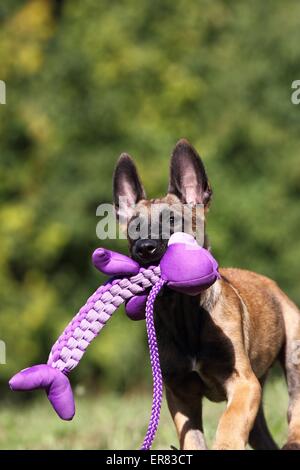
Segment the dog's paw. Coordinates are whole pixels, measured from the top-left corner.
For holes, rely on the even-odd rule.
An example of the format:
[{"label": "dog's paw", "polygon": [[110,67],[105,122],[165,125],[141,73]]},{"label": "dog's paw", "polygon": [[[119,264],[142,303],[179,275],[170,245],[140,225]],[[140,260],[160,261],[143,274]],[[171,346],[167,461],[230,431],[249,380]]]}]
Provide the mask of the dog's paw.
[{"label": "dog's paw", "polygon": [[300,443],[294,442],[287,442],[282,448],[282,450],[300,450]]},{"label": "dog's paw", "polygon": [[212,445],[212,450],[220,450],[224,451],[229,450],[245,450],[245,445],[243,441],[241,440],[236,440],[226,441],[222,440],[224,441],[219,441],[215,442],[213,446]]}]

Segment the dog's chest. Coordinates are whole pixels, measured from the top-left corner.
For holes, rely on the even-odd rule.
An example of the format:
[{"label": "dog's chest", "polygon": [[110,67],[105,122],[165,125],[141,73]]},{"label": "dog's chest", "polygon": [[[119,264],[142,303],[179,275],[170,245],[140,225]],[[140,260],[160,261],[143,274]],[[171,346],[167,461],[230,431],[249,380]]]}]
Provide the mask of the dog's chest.
[{"label": "dog's chest", "polygon": [[225,397],[222,384],[225,376],[232,372],[234,358],[230,341],[224,337],[223,333],[213,322],[208,312],[199,306],[199,298],[180,294],[169,291],[162,297],[158,299],[155,305],[155,322],[157,333],[161,364],[164,380],[167,385],[187,388],[191,386],[193,393],[206,396],[212,401],[222,401]]}]

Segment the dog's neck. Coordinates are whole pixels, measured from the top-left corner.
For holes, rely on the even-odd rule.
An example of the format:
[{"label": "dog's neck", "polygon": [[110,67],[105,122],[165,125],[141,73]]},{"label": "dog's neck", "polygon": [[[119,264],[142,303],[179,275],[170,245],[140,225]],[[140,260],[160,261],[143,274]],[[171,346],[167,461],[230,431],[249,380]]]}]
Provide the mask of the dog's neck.
[{"label": "dog's neck", "polygon": [[221,285],[219,280],[217,280],[214,284],[207,289],[202,292],[199,297],[199,302],[200,306],[206,310],[207,312],[211,312],[218,300],[221,292]]},{"label": "dog's neck", "polygon": [[162,307],[162,311],[182,310],[182,316],[189,315],[193,312],[197,315],[199,310],[200,309],[206,310],[209,314],[211,312],[218,301],[221,293],[221,285],[218,279],[213,285],[196,296],[185,294],[174,291],[169,288],[165,288],[157,300],[158,307]]},{"label": "dog's neck", "polygon": [[184,351],[189,356],[197,356],[201,347],[199,340],[204,327],[207,322],[220,294],[220,286],[216,285],[220,282],[218,281],[212,286],[197,296],[192,296],[174,291],[167,287],[163,291],[157,298],[155,305],[155,324],[158,337],[158,341],[162,352],[164,349],[164,345],[176,344],[180,351]]}]

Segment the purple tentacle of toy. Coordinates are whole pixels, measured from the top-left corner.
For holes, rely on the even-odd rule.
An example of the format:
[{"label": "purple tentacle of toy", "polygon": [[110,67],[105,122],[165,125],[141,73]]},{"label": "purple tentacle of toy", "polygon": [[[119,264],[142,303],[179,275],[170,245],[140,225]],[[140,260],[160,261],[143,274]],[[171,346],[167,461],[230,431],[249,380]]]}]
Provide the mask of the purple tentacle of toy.
[{"label": "purple tentacle of toy", "polygon": [[166,284],[172,289],[191,295],[196,295],[213,284],[220,277],[218,271],[218,265],[210,253],[198,245],[192,236],[182,233],[176,233],[171,236],[168,249],[162,259],[159,266],[154,266],[147,268],[140,267],[135,261],[121,254],[100,248],[93,253],[93,263],[99,270],[108,275],[119,276],[111,279],[105,284],[98,288],[69,324],[53,346],[50,353],[47,364],[42,364],[27,368],[14,376],[9,383],[12,390],[23,391],[38,389],[44,389],[53,408],[62,419],[68,420],[72,419],[75,413],[75,407],[73,395],[68,376],[69,372],[77,366],[89,344],[101,331],[114,312],[123,302],[127,302],[126,310],[131,319],[142,319],[141,311],[146,299],[149,289],[152,288],[146,302],[146,322],[153,379],[153,398],[151,415],[147,432],[141,450],[150,449],[158,426],[161,406],[163,385],[155,330],[153,309],[155,299],[162,287]]},{"label": "purple tentacle of toy", "polygon": [[57,414],[64,420],[71,420],[75,413],[75,407],[73,393],[67,376],[78,364],[92,340],[97,337],[112,315],[123,302],[151,288],[160,278],[160,266],[146,268],[140,268],[138,274],[127,278],[109,280],[106,284],[99,287],[68,325],[51,349],[47,364],[42,364],[25,369],[12,377],[9,384],[13,391],[27,391],[37,389],[45,389],[49,400]]}]

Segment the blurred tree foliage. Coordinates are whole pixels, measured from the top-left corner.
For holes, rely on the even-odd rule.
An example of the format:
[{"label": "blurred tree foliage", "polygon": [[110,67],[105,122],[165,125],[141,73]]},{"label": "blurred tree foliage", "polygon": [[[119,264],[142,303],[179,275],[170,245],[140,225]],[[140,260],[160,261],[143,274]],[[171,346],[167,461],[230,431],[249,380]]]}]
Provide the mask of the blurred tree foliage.
[{"label": "blurred tree foliage", "polygon": [[[0,8],[0,79],[7,81],[7,106],[0,106],[0,235],[1,239],[0,266],[1,297],[0,336],[7,344],[7,365],[1,367],[1,380],[5,380],[15,371],[32,363],[45,360],[51,344],[79,307],[102,280],[91,266],[90,253],[101,243],[96,236],[96,208],[100,202],[111,202],[111,179],[114,165],[119,154],[126,150],[135,157],[149,196],[164,193],[167,186],[169,153],[178,138],[185,136],[194,144],[204,158],[214,190],[214,201],[209,219],[210,236],[215,255],[222,265],[236,265],[261,272],[276,279],[292,298],[300,303],[299,281],[300,275],[300,232],[299,199],[300,194],[299,127],[300,108],[291,104],[291,82],[300,78],[300,3],[292,0],[243,1],[237,2],[226,0],[188,2],[181,0],[123,0],[117,1],[2,0]],[[132,323],[120,312],[91,348],[76,373],[77,379],[100,379],[102,383],[122,389],[144,379],[148,362],[143,324]],[[126,250],[126,242],[109,242],[110,248]]]}]

